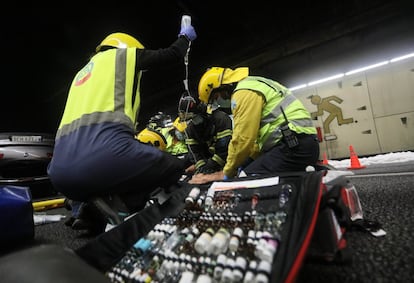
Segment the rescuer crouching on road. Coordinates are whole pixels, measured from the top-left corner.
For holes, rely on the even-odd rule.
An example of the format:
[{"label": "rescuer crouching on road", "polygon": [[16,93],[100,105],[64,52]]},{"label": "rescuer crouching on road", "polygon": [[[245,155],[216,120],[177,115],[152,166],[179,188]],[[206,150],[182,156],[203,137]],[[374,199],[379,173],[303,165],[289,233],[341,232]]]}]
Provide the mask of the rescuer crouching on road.
[{"label": "rescuer crouching on road", "polygon": [[[55,189],[71,200],[92,203],[102,212],[110,224],[118,224],[124,220],[118,215],[125,215],[138,211],[144,207],[152,192],[159,187],[168,188],[176,185],[183,173],[182,162],[170,154],[148,145],[138,142],[134,136],[140,105],[140,89],[141,77],[144,70],[152,71],[163,68],[167,64],[177,64],[183,61],[191,41],[197,37],[193,26],[189,25],[181,28],[177,39],[170,47],[156,50],[145,49],[142,43],[131,35],[119,32],[108,35],[96,48],[96,54],[89,61],[75,76],[70,87],[65,109],[57,131],[53,157],[48,167],[48,174]],[[118,206],[114,200],[121,199],[124,205]]]},{"label": "rescuer crouching on road", "polygon": [[242,175],[252,176],[291,171],[305,171],[308,165],[316,165],[319,157],[319,143],[310,113],[288,88],[273,80],[257,76],[249,76],[249,70],[246,66],[234,69],[219,67],[212,67],[205,72],[199,82],[198,91],[200,101],[210,105],[225,100],[230,101],[234,124],[232,138],[229,144],[226,162],[222,172],[210,175],[206,175],[204,179],[199,179],[196,183],[202,183],[238,177],[238,171],[243,171]]}]

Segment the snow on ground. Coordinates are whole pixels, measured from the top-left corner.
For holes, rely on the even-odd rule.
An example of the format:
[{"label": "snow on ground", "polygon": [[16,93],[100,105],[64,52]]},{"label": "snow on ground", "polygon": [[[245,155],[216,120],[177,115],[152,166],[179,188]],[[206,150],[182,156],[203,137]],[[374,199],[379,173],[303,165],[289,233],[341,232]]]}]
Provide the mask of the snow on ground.
[{"label": "snow on ground", "polygon": [[[408,151],[403,152],[393,152],[385,154],[382,154],[370,157],[358,157],[359,162],[362,166],[366,166],[374,164],[379,164],[392,163],[412,161],[414,160],[414,152]],[[350,159],[345,159],[343,160],[328,160],[328,164],[336,168],[345,168],[350,166]]]}]

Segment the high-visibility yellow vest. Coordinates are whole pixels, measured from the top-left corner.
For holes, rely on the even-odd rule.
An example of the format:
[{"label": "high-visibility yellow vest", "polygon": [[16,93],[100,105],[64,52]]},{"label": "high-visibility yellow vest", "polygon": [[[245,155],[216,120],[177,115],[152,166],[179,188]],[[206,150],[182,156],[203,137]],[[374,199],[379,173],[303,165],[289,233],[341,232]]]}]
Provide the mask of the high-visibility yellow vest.
[{"label": "high-visibility yellow vest", "polygon": [[254,76],[248,76],[237,84],[235,91],[242,89],[249,89],[261,93],[265,99],[265,103],[261,116],[261,122],[257,142],[261,150],[264,151],[268,150],[281,140],[282,136],[280,129],[280,127],[285,120],[281,108],[282,107],[286,115],[289,122],[289,128],[296,133],[316,134],[316,129],[313,124],[309,111],[307,111],[303,105],[290,91],[290,90],[277,82],[266,78]]},{"label": "high-visibility yellow vest", "polygon": [[64,112],[57,133],[56,138],[66,135],[83,126],[107,122],[111,122],[125,124],[133,130],[140,106],[140,96],[139,92],[140,86],[141,70],[136,74],[135,68],[136,62],[136,48],[129,48],[125,49],[112,49],[95,54],[91,59],[76,75],[71,85]]}]

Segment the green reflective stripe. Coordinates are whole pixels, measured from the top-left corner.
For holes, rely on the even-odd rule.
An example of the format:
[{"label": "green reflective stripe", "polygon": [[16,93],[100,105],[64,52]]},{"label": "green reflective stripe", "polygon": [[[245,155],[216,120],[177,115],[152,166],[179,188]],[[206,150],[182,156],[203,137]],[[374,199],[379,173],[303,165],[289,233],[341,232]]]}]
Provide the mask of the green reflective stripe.
[{"label": "green reflective stripe", "polygon": [[203,160],[200,160],[195,163],[195,168],[197,169],[205,165],[207,163]]},{"label": "green reflective stripe", "polygon": [[266,151],[273,147],[282,137],[282,134],[280,128],[278,128],[278,129],[271,132],[267,139],[264,143],[262,147],[262,151]]},{"label": "green reflective stripe", "polygon": [[[126,93],[128,91],[127,84],[127,54],[135,54],[133,50],[123,49],[119,49],[112,55],[115,57],[96,57],[95,63],[99,62],[101,67],[99,72],[93,74],[100,77],[101,81],[93,82],[95,86],[91,89],[76,89],[72,86],[71,90],[75,99],[70,101],[72,103],[67,105],[65,111],[68,114],[62,118],[61,124],[56,134],[56,138],[66,135],[84,126],[88,126],[105,122],[122,124],[134,130],[134,123],[135,113],[139,108],[139,96],[135,106],[138,109],[131,109],[132,105],[126,104],[130,95]],[[103,70],[105,66],[111,67],[114,62],[114,77],[109,78],[114,80],[112,88],[103,89],[99,84],[112,85],[108,82],[109,77]],[[76,99],[76,95],[80,96],[87,91],[82,102],[84,107],[76,107],[80,103]],[[99,95],[103,98],[100,100],[95,100],[93,95],[89,94],[100,91]],[[133,63],[130,63],[131,67],[129,68],[133,73],[135,70],[131,68]],[[71,92],[68,97],[71,97]]]},{"label": "green reflective stripe", "polygon": [[115,108],[114,106],[115,110],[120,110],[124,113],[125,99],[125,95],[126,75],[127,53],[127,49],[118,49],[116,53],[115,74],[114,94]]},{"label": "green reflective stripe", "polygon": [[57,131],[56,138],[66,135],[75,130],[83,126],[88,126],[101,123],[108,122],[123,124],[129,127],[133,127],[133,124],[129,118],[123,113],[109,111],[107,112],[96,112],[89,114],[85,114],[78,119],[69,124],[63,126]]},{"label": "green reflective stripe", "polygon": [[216,141],[218,139],[220,139],[227,136],[231,136],[232,134],[232,130],[228,129],[225,130],[217,133],[216,137]]},{"label": "green reflective stripe", "polygon": [[301,127],[312,127],[312,129],[314,128],[313,121],[311,119],[303,118],[305,119],[300,119],[289,121],[291,123],[296,126]]},{"label": "green reflective stripe", "polygon": [[190,138],[189,139],[185,139],[185,144],[190,145],[198,145],[199,143],[198,144],[197,140]]},{"label": "green reflective stripe", "polygon": [[291,92],[288,89],[279,83],[270,79],[264,77],[254,76],[248,76],[248,77],[243,80],[243,81],[256,83],[254,82],[259,82],[266,85],[268,87],[272,89],[277,95],[284,96]]},{"label": "green reflective stripe", "polygon": [[292,95],[288,95],[277,105],[274,108],[271,112],[264,117],[262,118],[260,126],[261,125],[262,126],[266,124],[275,121],[273,120],[283,114],[280,108],[281,106],[284,110],[285,109],[296,100],[296,97]]},{"label": "green reflective stripe", "polygon": [[212,158],[212,160],[213,160],[219,164],[220,166],[224,166],[225,164],[225,160],[224,160],[219,156],[216,154],[214,154]]},{"label": "green reflective stripe", "polygon": [[[313,122],[311,119],[303,118],[305,119],[301,119],[289,121],[292,124],[297,127],[300,127],[302,133],[311,134],[316,134],[316,131],[314,127]],[[282,138],[282,134],[279,126],[277,129],[272,132],[271,133],[268,137],[262,148],[265,152],[266,151],[275,145]]]},{"label": "green reflective stripe", "polygon": [[299,100],[284,86],[273,80],[260,77],[247,77],[247,78],[239,82],[235,90],[236,91],[240,89],[248,89],[261,94],[266,101],[262,110],[261,116],[260,127],[257,142],[261,150],[265,151],[269,149],[279,142],[282,137],[282,134],[280,130],[280,124],[284,122],[284,119],[281,106],[289,118],[289,128],[297,133],[313,134],[317,132],[313,125],[313,122],[310,118],[305,108]]}]

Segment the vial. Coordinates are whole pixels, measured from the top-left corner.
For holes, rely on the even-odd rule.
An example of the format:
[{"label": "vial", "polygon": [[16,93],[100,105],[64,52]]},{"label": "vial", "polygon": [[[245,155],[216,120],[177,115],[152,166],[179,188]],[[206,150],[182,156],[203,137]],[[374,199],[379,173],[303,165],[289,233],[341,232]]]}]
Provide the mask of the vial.
[{"label": "vial", "polygon": [[257,273],[255,277],[255,282],[258,283],[268,283],[271,271],[271,266],[269,262],[262,260],[259,264],[257,268]]},{"label": "vial", "polygon": [[236,252],[238,249],[240,242],[240,240],[243,236],[243,231],[240,227],[236,227],[233,231],[232,236],[230,239],[229,244],[229,250],[232,252]]},{"label": "vial", "polygon": [[225,253],[227,251],[229,238],[230,238],[230,235],[226,228],[222,227],[214,234],[214,235],[210,243],[210,248],[209,250],[211,254],[217,255],[221,253]]},{"label": "vial", "polygon": [[247,262],[245,258],[240,256],[236,258],[236,259],[233,271],[233,277],[235,282],[241,282],[242,279],[246,269]]},{"label": "vial", "polygon": [[186,204],[193,204],[197,199],[200,193],[200,188],[196,187],[194,187],[190,192],[186,198],[185,201]]},{"label": "vial", "polygon": [[146,253],[152,246],[152,244],[150,240],[144,238],[140,238],[134,245],[134,247],[136,250],[138,254],[138,255],[142,255]]},{"label": "vial", "polygon": [[205,231],[204,231],[196,241],[194,245],[194,249],[195,249],[197,253],[202,254],[206,253],[208,250],[214,234],[214,230],[211,228],[209,228]]},{"label": "vial", "polygon": [[255,260],[251,260],[253,261],[250,261],[248,269],[244,276],[243,283],[252,283],[255,277],[257,268],[257,262]]},{"label": "vial", "polygon": [[224,266],[226,262],[227,257],[223,254],[220,254],[217,258],[216,265],[213,272],[213,276],[215,280],[220,281],[220,279],[222,275]]},{"label": "vial", "polygon": [[213,282],[212,279],[209,275],[205,274],[200,274],[197,278],[196,283],[211,283]]},{"label": "vial", "polygon": [[194,273],[190,271],[184,271],[181,276],[179,283],[185,283],[192,282],[194,277]]},{"label": "vial", "polygon": [[224,267],[223,273],[221,278],[221,282],[224,283],[230,283],[234,282],[234,278],[233,271],[235,263],[233,258],[227,258],[226,263]]}]

